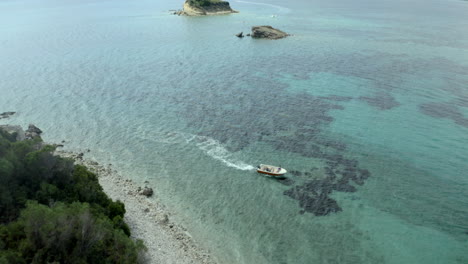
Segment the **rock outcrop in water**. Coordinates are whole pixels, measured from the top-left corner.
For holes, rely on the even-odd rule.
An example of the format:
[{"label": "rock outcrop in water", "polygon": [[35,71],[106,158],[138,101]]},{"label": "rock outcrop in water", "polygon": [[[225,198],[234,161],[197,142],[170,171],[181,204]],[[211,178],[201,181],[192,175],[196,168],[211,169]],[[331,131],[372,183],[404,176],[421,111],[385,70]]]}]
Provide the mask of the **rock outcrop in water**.
[{"label": "rock outcrop in water", "polygon": [[28,139],[32,139],[38,137],[40,137],[40,134],[42,134],[42,130],[35,126],[36,125],[30,124],[27,130],[26,129],[25,137]]},{"label": "rock outcrop in water", "polygon": [[31,124],[27,127],[29,128],[25,131],[24,131],[21,126],[9,125],[1,125],[0,128],[1,129],[15,136],[17,141],[21,141],[27,139],[31,139],[40,138],[41,133],[42,135],[42,130],[32,124]]},{"label": "rock outcrop in water", "polygon": [[25,139],[25,133],[21,126],[15,125],[0,125],[0,130],[6,131],[8,133],[14,136],[16,140],[17,141],[21,141]]},{"label": "rock outcrop in water", "polygon": [[148,187],[146,187],[138,193],[140,193],[140,194],[145,196],[147,197],[151,197],[153,194],[153,189]]},{"label": "rock outcrop in water", "polygon": [[244,37],[243,32],[241,32],[235,35],[235,36],[239,38],[243,38]]},{"label": "rock outcrop in water", "polygon": [[233,13],[238,13],[238,11],[233,10],[230,6],[229,2],[218,0],[186,0],[183,7],[183,10],[176,14],[182,15],[193,16],[216,15],[228,14]]},{"label": "rock outcrop in water", "polygon": [[0,119],[7,118],[8,118],[12,115],[13,115],[17,112],[5,112],[0,114]]},{"label": "rock outcrop in water", "polygon": [[289,36],[287,33],[269,26],[253,26],[252,28],[252,32],[251,36],[254,38],[258,38],[275,39],[280,39]]}]

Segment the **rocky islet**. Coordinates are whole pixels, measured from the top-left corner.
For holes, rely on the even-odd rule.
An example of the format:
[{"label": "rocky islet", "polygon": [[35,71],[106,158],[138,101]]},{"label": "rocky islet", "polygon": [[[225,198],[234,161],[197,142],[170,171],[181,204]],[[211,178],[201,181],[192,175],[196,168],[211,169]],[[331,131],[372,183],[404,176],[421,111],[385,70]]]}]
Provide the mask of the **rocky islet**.
[{"label": "rocky islet", "polygon": [[195,16],[218,15],[222,15],[234,13],[238,13],[238,11],[231,9],[229,2],[225,1],[215,0],[185,0],[182,10],[174,11],[173,13],[174,15]]},{"label": "rocky islet", "polygon": [[252,28],[252,32],[251,36],[252,38],[271,39],[280,39],[289,36],[289,34],[285,32],[268,25],[263,25],[265,26],[253,26]]}]

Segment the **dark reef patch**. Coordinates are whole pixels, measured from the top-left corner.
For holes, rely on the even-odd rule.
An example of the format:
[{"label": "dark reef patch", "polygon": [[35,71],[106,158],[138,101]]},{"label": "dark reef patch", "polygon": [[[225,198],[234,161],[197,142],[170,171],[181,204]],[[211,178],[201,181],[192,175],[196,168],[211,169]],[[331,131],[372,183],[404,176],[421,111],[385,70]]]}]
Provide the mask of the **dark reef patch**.
[{"label": "dark reef patch", "polygon": [[466,98],[461,97],[457,99],[454,103],[459,106],[462,107],[468,107],[468,97]]},{"label": "dark reef patch", "polygon": [[329,96],[323,96],[317,97],[324,100],[327,100],[341,102],[347,102],[352,100],[353,98],[354,97],[343,96],[335,95],[331,95]]},{"label": "dark reef patch", "polygon": [[302,172],[294,170],[292,170],[288,172],[295,176],[302,176]]},{"label": "dark reef patch", "polygon": [[310,184],[295,187],[284,192],[284,194],[290,197],[299,201],[299,206],[304,209],[299,212],[302,214],[306,212],[312,213],[318,216],[322,216],[327,215],[330,213],[335,213],[343,210],[339,206],[336,201],[332,199],[328,196],[331,192],[331,188],[327,194],[326,189],[322,189],[323,193],[315,191],[314,188],[308,188],[311,184],[315,184],[314,182],[310,182]]},{"label": "dark reef patch", "polygon": [[[282,70],[291,75],[304,77],[308,75],[310,80],[311,73],[330,73],[339,76],[348,76],[352,78],[358,78],[366,83],[363,87],[374,90],[376,92],[388,92],[413,89],[403,76],[418,76],[431,78],[431,75],[439,75],[448,71],[451,72],[450,76],[444,77],[445,85],[443,89],[458,97],[467,100],[466,91],[466,84],[468,80],[468,66],[456,62],[442,57],[435,57],[427,59],[416,58],[405,54],[398,54],[383,52],[377,52],[373,50],[364,50],[358,53],[348,54],[344,57],[341,55],[319,54],[315,54],[308,56],[298,56],[290,58],[277,57],[278,63],[286,61],[291,61]],[[268,68],[272,75],[279,74],[275,68]],[[325,100],[338,101],[328,96],[320,98]],[[369,100],[371,104],[376,104],[372,98],[362,98]],[[310,67],[304,68],[305,60]],[[394,104],[383,104],[388,108]]]},{"label": "dark reef patch", "polygon": [[381,110],[388,110],[401,105],[400,104],[400,103],[395,100],[395,98],[388,93],[383,92],[379,92],[373,97],[359,97],[359,99],[368,103],[369,105]]},{"label": "dark reef patch", "polygon": [[293,185],[295,182],[295,181],[289,178],[285,178],[283,179],[278,179],[278,182],[284,185],[289,186]]},{"label": "dark reef patch", "polygon": [[[309,171],[298,171],[291,168],[291,180],[278,182],[291,188],[283,193],[298,202],[303,211],[317,215],[325,215],[343,210],[336,201],[329,195],[334,192],[355,192],[358,186],[363,184],[371,173],[358,167],[358,162],[344,157],[343,153],[347,148],[346,144],[328,136],[323,130],[334,121],[330,111],[345,109],[340,103],[350,101],[352,97],[332,95],[325,97],[314,96],[310,93],[291,93],[285,92],[290,86],[276,80],[278,76],[266,69],[262,76],[250,76],[249,80],[244,82],[230,76],[206,76],[197,83],[191,85],[191,89],[180,92],[175,91],[171,98],[174,104],[181,104],[183,110],[177,113],[185,119],[187,125],[194,133],[215,139],[232,152],[240,151],[259,142],[269,145],[278,151],[294,153],[304,157],[314,159],[324,164],[322,168],[315,168]],[[325,175],[320,174],[321,169],[326,171]],[[385,102],[393,98],[386,96]],[[227,75],[236,71],[226,71]],[[273,65],[270,61],[267,65]]]},{"label": "dark reef patch", "polygon": [[457,124],[468,128],[468,118],[465,118],[459,110],[454,104],[444,103],[426,103],[419,106],[420,111],[424,114],[436,118],[444,118],[449,119],[453,121]]},{"label": "dark reef patch", "polygon": [[459,113],[457,108],[453,105],[441,103],[428,103],[420,105],[420,109],[424,114],[437,118],[445,118],[454,119],[458,117],[459,117],[460,113]]},{"label": "dark reef patch", "polygon": [[[342,209],[335,200],[334,200],[328,196],[334,191],[345,192],[356,192],[357,188],[352,184],[363,185],[365,180],[370,177],[370,172],[367,170],[358,168],[358,162],[354,160],[339,158],[339,162],[336,161],[337,156],[329,156],[327,163],[330,166],[324,168],[326,177],[322,179],[314,179],[306,181],[304,184],[296,186],[284,192],[283,194],[299,201],[299,206],[304,209],[300,213],[308,212],[318,216],[323,216],[332,213],[340,212]],[[297,171],[295,174],[299,174]]]}]

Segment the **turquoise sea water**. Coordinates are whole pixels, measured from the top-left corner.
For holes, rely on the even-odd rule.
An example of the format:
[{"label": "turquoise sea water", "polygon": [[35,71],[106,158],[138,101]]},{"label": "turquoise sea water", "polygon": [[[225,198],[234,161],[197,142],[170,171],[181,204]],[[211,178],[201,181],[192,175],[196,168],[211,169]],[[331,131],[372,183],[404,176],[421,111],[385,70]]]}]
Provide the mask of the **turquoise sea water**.
[{"label": "turquoise sea water", "polygon": [[[148,181],[157,191],[157,197],[176,212],[175,217],[187,226],[190,233],[222,263],[468,263],[468,30],[468,1],[318,1],[292,0],[232,1],[230,6],[242,12],[234,15],[210,17],[182,17],[170,15],[168,10],[181,8],[182,1],[75,0],[65,1],[0,1],[0,111],[18,111],[6,123],[24,125],[33,123],[45,131],[44,140],[51,142],[66,140],[66,148],[72,150],[90,149],[89,157],[108,163],[138,182]],[[237,39],[234,34],[259,24],[269,24],[294,35],[277,41]],[[253,169],[259,163],[280,165],[289,170],[288,180],[280,182],[256,174]]]}]

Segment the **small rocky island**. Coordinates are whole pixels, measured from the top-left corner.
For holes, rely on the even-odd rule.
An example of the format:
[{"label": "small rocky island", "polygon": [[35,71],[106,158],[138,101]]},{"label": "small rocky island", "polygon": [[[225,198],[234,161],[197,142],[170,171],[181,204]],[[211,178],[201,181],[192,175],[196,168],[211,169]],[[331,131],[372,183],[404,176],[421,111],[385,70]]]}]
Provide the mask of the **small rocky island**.
[{"label": "small rocky island", "polygon": [[228,14],[233,13],[239,13],[231,8],[229,2],[218,0],[186,0],[183,7],[183,10],[175,13],[179,15],[193,16],[216,15]]},{"label": "small rocky island", "polygon": [[252,32],[251,36],[254,38],[258,38],[275,39],[280,39],[289,36],[287,33],[269,26],[253,26],[252,28]]}]

